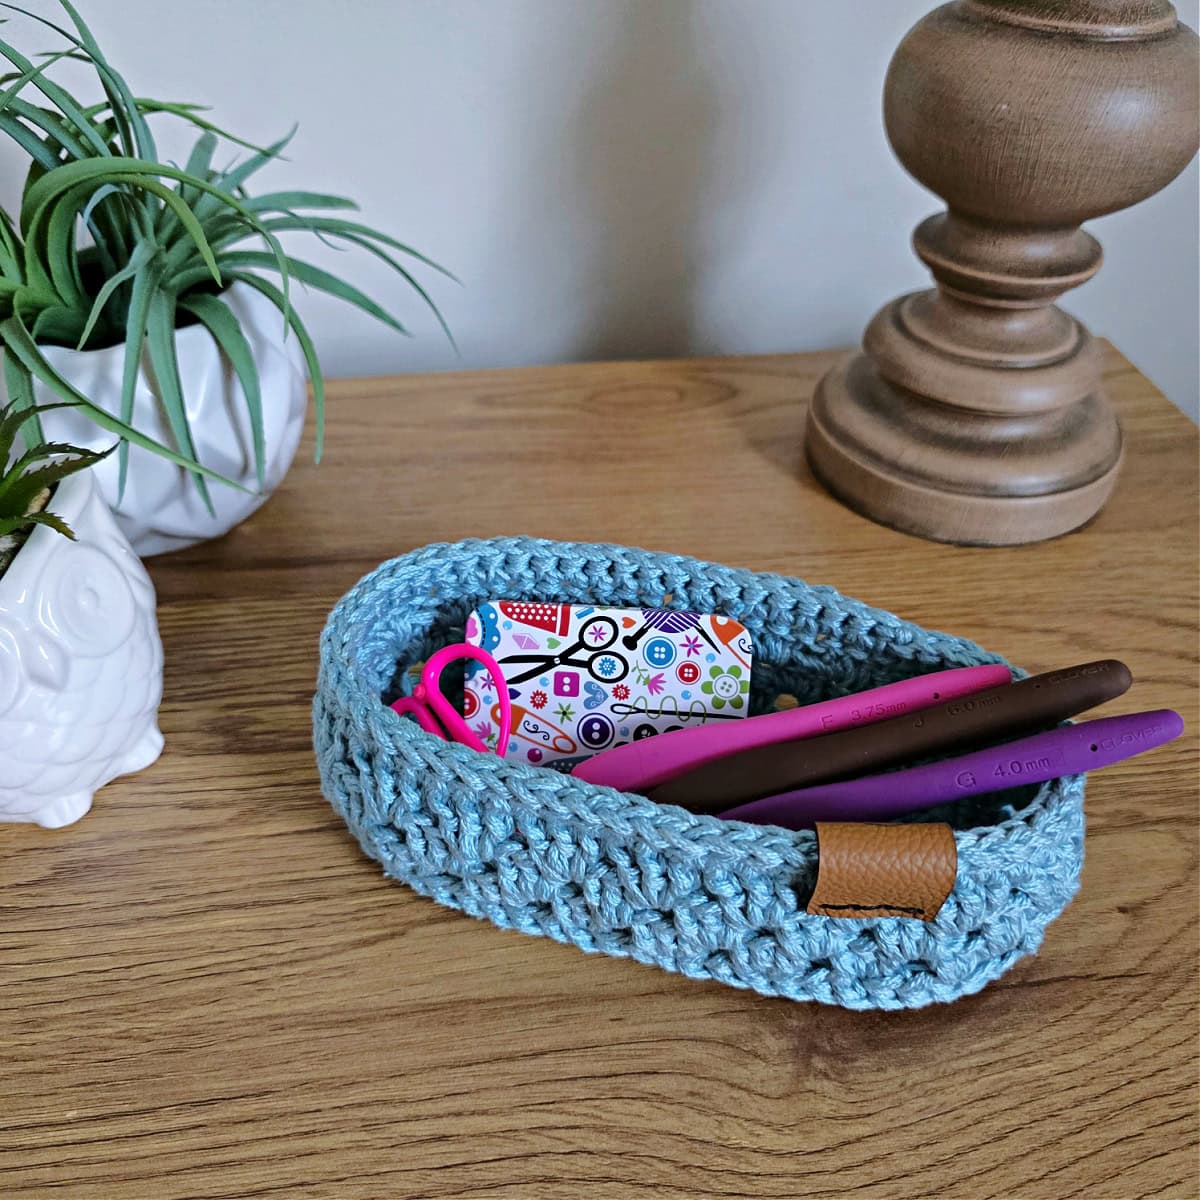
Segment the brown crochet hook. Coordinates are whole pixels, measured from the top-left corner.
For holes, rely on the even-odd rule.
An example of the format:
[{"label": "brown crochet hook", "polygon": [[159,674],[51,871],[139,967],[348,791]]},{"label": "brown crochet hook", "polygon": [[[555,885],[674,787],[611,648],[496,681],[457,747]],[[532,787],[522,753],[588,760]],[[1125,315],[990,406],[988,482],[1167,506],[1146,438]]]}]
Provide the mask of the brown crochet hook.
[{"label": "brown crochet hook", "polygon": [[872,773],[901,762],[984,745],[1037,732],[1124,693],[1133,681],[1128,668],[1117,660],[1100,660],[1002,685],[874,724],[855,727],[809,739],[769,744],[705,764],[649,790],[648,797],[658,802],[676,804],[701,813],[722,812],[737,805],[806,786]]}]

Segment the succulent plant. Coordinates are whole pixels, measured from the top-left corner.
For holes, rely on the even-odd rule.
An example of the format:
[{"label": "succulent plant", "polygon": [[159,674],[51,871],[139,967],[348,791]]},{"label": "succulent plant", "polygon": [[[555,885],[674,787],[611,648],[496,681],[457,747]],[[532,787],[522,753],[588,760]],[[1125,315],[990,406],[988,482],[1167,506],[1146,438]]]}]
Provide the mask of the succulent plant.
[{"label": "succulent plant", "polygon": [[[28,423],[40,412],[59,405],[44,405],[30,410],[11,402],[0,408],[0,577],[5,571],[22,544],[37,525],[45,525],[72,539],[76,535],[62,519],[47,509],[55,485],[68,476],[91,467],[114,450],[98,452],[60,443],[39,442],[28,434]],[[17,435],[23,425],[27,427],[23,449],[16,446]]]},{"label": "succulent plant", "polygon": [[[206,496],[204,477],[218,478],[197,461],[179,377],[173,337],[177,324],[201,322],[228,358],[242,387],[250,418],[259,486],[263,487],[264,453],[259,380],[246,338],[220,293],[239,280],[266,296],[281,311],[281,327],[299,340],[310,373],[316,420],[316,457],[320,460],[324,420],[324,383],[313,340],[291,304],[289,285],[295,280],[353,305],[402,333],[407,332],[397,319],[360,290],[321,268],[285,253],[278,235],[301,232],[326,242],[360,249],[385,262],[409,284],[447,328],[431,298],[397,254],[449,274],[405,243],[335,213],[358,207],[348,198],[319,192],[279,191],[251,197],[245,188],[252,175],[281,155],[292,134],[267,147],[256,147],[208,122],[200,105],[139,98],[105,56],[73,4],[60,0],[69,28],[6,1],[0,7],[23,15],[56,33],[66,45],[35,62],[1,38],[0,54],[15,70],[0,79],[0,132],[15,140],[31,159],[16,222],[0,209],[0,341],[4,348],[4,377],[9,396],[30,403],[33,377],[120,438],[121,488],[125,479],[128,442],[144,446],[196,470],[196,482]],[[40,350],[45,343],[87,349],[126,343],[120,412],[107,412],[64,380]],[[145,355],[175,444],[168,449],[131,427],[136,381]],[[184,121],[201,131],[183,167],[160,161],[149,117]],[[92,67],[104,99],[88,104],[51,79],[51,69],[64,59]],[[222,141],[250,151],[227,167],[213,164]]]}]

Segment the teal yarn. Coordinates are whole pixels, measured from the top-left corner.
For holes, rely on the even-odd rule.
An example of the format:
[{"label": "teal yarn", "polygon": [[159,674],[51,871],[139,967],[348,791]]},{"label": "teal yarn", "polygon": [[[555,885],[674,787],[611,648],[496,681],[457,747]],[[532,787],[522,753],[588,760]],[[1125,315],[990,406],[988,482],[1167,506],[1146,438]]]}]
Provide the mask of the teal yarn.
[{"label": "teal yarn", "polygon": [[500,538],[428,546],[386,563],[360,581],[334,608],[321,638],[319,680],[313,708],[315,746],[323,793],[386,875],[439,902],[506,927],[761,993],[862,1009],[913,1008],[974,993],[1040,945],[1045,929],[1077,891],[1083,853],[1083,778],[1078,776],[920,814],[954,825],[960,866],[955,887],[934,922],[900,918],[836,919],[805,914],[816,877],[815,835],[720,820],[442,742],[383,704],[405,687],[406,671],[439,646],[462,639],[466,617],[482,600],[504,598],[659,607],[726,613],[747,625],[755,641],[751,711],[768,711],[782,692],[807,703],[943,668],[1002,661],[967,640],[922,628],[843,596],[830,587],[620,546]]}]

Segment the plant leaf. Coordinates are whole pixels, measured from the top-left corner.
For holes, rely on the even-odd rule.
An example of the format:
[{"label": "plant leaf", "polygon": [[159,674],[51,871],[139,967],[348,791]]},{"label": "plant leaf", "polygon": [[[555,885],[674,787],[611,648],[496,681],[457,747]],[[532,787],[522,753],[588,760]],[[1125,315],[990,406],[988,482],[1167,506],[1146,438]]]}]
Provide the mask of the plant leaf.
[{"label": "plant leaf", "polygon": [[[265,239],[275,259],[274,268],[280,272],[287,296],[288,271],[287,262],[278,240],[241,201],[213,183],[173,166],[136,159],[111,157],[103,162],[93,159],[64,163],[42,177],[26,190],[22,203],[21,224],[29,241],[38,242],[31,234],[40,227],[53,203],[62,195],[86,184],[102,185],[123,184],[152,193],[170,206],[195,244],[217,285],[221,284],[220,273],[198,216],[200,207],[186,204],[179,195],[159,182],[160,178],[168,178],[197,189],[218,206],[226,206],[245,219],[254,232]],[[143,232],[149,233],[147,222],[143,221]]]},{"label": "plant leaf", "polygon": [[[111,103],[114,118],[123,117],[131,129],[133,136],[129,148],[130,153],[146,159],[157,158],[155,141],[133,94],[122,75],[110,66],[90,30],[70,0],[58,0],[75,25],[80,40],[74,43],[89,55],[101,79],[103,88]],[[74,41],[69,34],[65,34],[69,40]]]},{"label": "plant leaf", "polygon": [[[42,252],[40,260],[48,269],[54,288],[70,307],[81,309],[86,306],[86,297],[75,251],[74,233],[78,215],[74,201],[83,196],[79,188],[62,196],[50,209],[40,247],[33,246],[35,256],[39,247]],[[86,184],[83,188],[90,189],[92,185]]]},{"label": "plant leaf", "polygon": [[178,195],[158,182],[164,178],[187,184],[205,193],[206,197],[237,212],[262,233],[261,224],[239,199],[215,184],[171,165],[133,158],[109,158],[102,162],[94,159],[64,163],[38,180],[25,194],[22,202],[21,225],[27,229],[42,216],[47,206],[61,194],[81,184],[123,184],[154,191],[155,195],[173,200],[176,214],[192,235],[203,253],[206,242],[197,209],[182,204]]},{"label": "plant leaf", "polygon": [[[358,289],[328,272],[309,263],[285,255],[289,274],[299,281],[353,305],[403,334],[408,335],[408,331],[398,320]],[[276,265],[271,254],[254,251],[233,251],[222,256],[222,260],[230,269],[257,268],[274,269]]]},{"label": "plant leaf", "polygon": [[295,136],[298,126],[294,126],[285,136],[226,171],[217,175],[213,181],[224,193],[233,194],[253,174],[272,160],[280,157],[282,151]]},{"label": "plant leaf", "polygon": [[37,342],[70,346],[77,341],[83,317],[79,309],[62,305],[54,305],[41,308],[30,327],[31,332]]},{"label": "plant leaf", "polygon": [[[82,108],[66,90],[53,83],[46,76],[39,76],[34,84],[77,130],[98,156],[107,157],[111,153],[107,143],[100,137],[93,124],[85,115]],[[0,54],[21,71],[28,71],[33,64],[6,41],[0,40]],[[3,3],[0,7],[15,9],[14,5]],[[28,13],[44,23],[44,19]]]},{"label": "plant leaf", "polygon": [[70,457],[58,459],[38,468],[21,472],[15,469],[0,478],[0,506],[10,513],[27,514],[30,506],[39,494],[68,476],[95,465],[111,452],[111,448],[104,451],[78,451]]},{"label": "plant leaf", "polygon": [[107,451],[100,453],[66,443],[49,443],[34,444],[32,448],[24,451],[8,468],[4,477],[0,477],[0,494],[2,494],[6,476],[20,472],[35,463],[47,459],[63,456],[73,456],[78,457],[99,453],[98,461],[116,448],[115,444]]},{"label": "plant leaf", "polygon": [[[3,365],[5,385],[9,400],[9,414],[14,410],[23,414],[17,426],[21,431],[26,444],[43,441],[44,437],[35,400],[30,372],[14,355],[6,349]],[[8,435],[4,452],[0,457],[0,462],[6,462],[12,446],[12,435]]]},{"label": "plant leaf", "polygon": [[[136,103],[140,111],[146,114],[162,113],[173,115],[190,123],[202,131],[212,133],[219,137],[244,148],[262,154],[269,153],[268,149],[246,140],[197,115],[198,111],[207,111],[207,106],[161,101],[138,96]],[[282,158],[281,154],[272,157]]]},{"label": "plant leaf", "polygon": [[[0,453],[0,462],[6,462],[8,456],[11,452],[16,433],[22,425],[43,413],[52,410],[78,407],[72,402],[57,402],[42,404],[29,403],[23,405],[11,399],[8,404],[0,407],[0,440],[3,444],[3,449]],[[85,449],[74,447],[67,447],[74,452],[85,453]],[[40,439],[40,433],[37,440],[32,440],[26,443],[34,446]],[[18,363],[18,370],[25,370]]]},{"label": "plant leaf", "polygon": [[120,189],[113,185],[102,185],[90,194],[88,201],[81,214],[84,225],[90,225],[96,207],[110,196],[121,194]]},{"label": "plant leaf", "polygon": [[156,157],[156,147],[152,136],[123,77],[108,64],[98,44],[70,0],[58,0],[75,25],[78,36],[44,17],[10,2],[3,2],[0,6],[20,13],[55,31],[84,54],[96,72],[121,132],[121,140],[128,154],[151,159]]},{"label": "plant leaf", "polygon": [[256,213],[275,210],[288,211],[296,208],[341,209],[357,211],[359,207],[356,202],[348,198],[335,195],[303,191],[282,191],[284,192],[267,193],[248,198],[245,203],[248,209]]},{"label": "plant leaf", "polygon": [[52,110],[21,99],[15,99],[10,103],[11,114],[27,122],[36,129],[40,129],[45,135],[44,146],[54,154],[56,163],[60,162],[58,155],[64,151],[72,157],[79,159],[93,156],[93,152],[74,133],[69,123]]},{"label": "plant leaf", "polygon": [[0,472],[8,463],[12,453],[16,435],[21,425],[29,419],[28,411],[29,403],[18,404],[14,398],[0,410]]},{"label": "plant leaf", "polygon": [[[163,165],[148,164],[128,159],[110,159],[104,162],[81,161],[64,164],[47,174],[27,191],[23,200],[22,213],[26,242],[36,247],[41,240],[42,223],[56,222],[55,228],[63,228],[61,212],[70,214],[83,195],[96,185],[126,184],[157,196],[173,210],[196,247],[218,286],[222,283],[220,271],[203,229],[192,209],[172,190],[160,182],[155,176],[182,177],[183,173]],[[68,284],[68,280],[55,277],[52,270],[51,276],[57,286]],[[201,180],[195,180],[196,185],[207,187]],[[143,232],[149,237],[150,228]]]},{"label": "plant leaf", "polygon": [[[217,141],[214,133],[204,133],[197,140],[184,167],[185,174],[203,178],[207,176],[211,168],[211,164]],[[191,204],[193,197],[187,185],[181,182],[179,186],[179,194]],[[196,193],[197,199],[200,193]]]},{"label": "plant leaf", "polygon": [[56,394],[83,410],[95,424],[126,439],[133,444],[157,454],[180,466],[243,492],[247,489],[194,460],[188,460],[175,451],[159,443],[95,404],[55,371],[45,359],[19,316],[15,315],[0,322],[0,336],[9,351],[37,378]]},{"label": "plant leaf", "polygon": [[89,313],[82,332],[78,340],[77,348],[81,349],[87,341],[105,305],[119,286],[134,275],[152,259],[158,248],[152,240],[144,239],[139,242],[125,267],[109,277],[99,291]]},{"label": "plant leaf", "polygon": [[23,276],[21,269],[22,254],[14,231],[7,213],[0,207],[0,268],[4,277],[3,282],[5,286],[14,290],[22,282]]},{"label": "plant leaf", "polygon": [[180,306],[195,315],[208,329],[231,363],[244,391],[251,427],[255,464],[258,486],[261,492],[265,487],[265,449],[262,406],[259,376],[251,348],[236,317],[219,298],[198,292],[179,301]]},{"label": "plant leaf", "polygon": [[8,135],[36,162],[47,169],[53,169],[60,161],[57,155],[36,135],[10,113],[2,113],[0,117],[0,130]]},{"label": "plant leaf", "polygon": [[323,376],[315,347],[306,327],[287,301],[282,291],[268,280],[250,272],[236,272],[231,275],[232,279],[243,282],[259,291],[270,299],[280,311],[286,326],[295,333],[305,359],[313,392],[314,407],[316,418],[316,432],[314,461],[319,463],[323,452],[325,416],[325,393]]},{"label": "plant leaf", "polygon": [[76,540],[76,536],[71,528],[59,517],[55,514],[43,511],[35,514],[27,514],[23,516],[0,517],[0,537],[9,534],[32,525],[44,525],[52,528],[72,540]]},{"label": "plant leaf", "polygon": [[[285,298],[288,294],[288,270],[287,259],[277,238],[237,199],[212,183],[168,165],[127,158],[109,158],[104,163],[94,160],[65,163],[47,174],[26,190],[22,203],[21,222],[23,230],[33,230],[46,218],[45,213],[56,198],[73,187],[85,183],[126,183],[158,196],[172,208],[194,242],[217,284],[221,286],[221,276],[199,219],[200,207],[187,205],[176,193],[158,181],[167,178],[192,186],[241,215],[268,244],[274,258],[274,268],[280,272]],[[145,236],[150,234],[149,222],[142,222]]]},{"label": "plant leaf", "polygon": [[[151,365],[157,385],[158,398],[163,407],[177,447],[181,453],[194,463],[197,459],[179,375],[174,339],[175,329],[175,301],[160,289],[150,296],[146,332],[146,339]],[[196,485],[210,515],[215,517],[215,511],[206,483],[200,475],[194,474]]]},{"label": "plant leaf", "polygon": [[380,243],[419,261],[454,282],[461,284],[457,276],[440,264],[414,248],[382,232],[360,223],[348,221],[338,218],[321,217],[309,218],[302,214],[294,214],[302,219],[311,221],[314,227],[333,234],[341,234],[347,237],[356,237]]},{"label": "plant leaf", "polygon": [[375,243],[372,239],[394,246],[438,270],[452,280],[459,282],[451,273],[414,250],[365,226],[332,218],[311,218],[298,214],[285,217],[268,219],[263,222],[272,232],[309,231],[319,236],[323,234],[343,239],[365,250],[386,263],[404,279],[422,299],[434,315],[451,345],[457,350],[457,344],[446,322],[436,304],[422,285],[401,263]]},{"label": "plant leaf", "polygon": [[[125,354],[123,364],[120,417],[127,424],[132,421],[137,381],[140,369],[151,297],[161,284],[162,271],[157,259],[153,258],[134,276],[125,327]],[[118,454],[118,503],[122,499],[127,480],[129,443],[122,439]]]},{"label": "plant leaf", "polygon": [[29,69],[17,74],[15,82],[4,92],[0,94],[0,111],[6,109],[10,103],[28,83],[37,79],[51,66],[58,61],[69,55],[70,51],[61,51],[47,56],[45,61],[39,65],[35,66],[31,64]]},{"label": "plant leaf", "polygon": [[[13,107],[19,116],[45,132],[45,138],[39,138],[35,132],[9,114],[0,114],[0,130],[9,133],[30,155],[33,164],[49,172],[64,163],[60,155],[64,152],[77,159],[90,158],[89,150],[72,135],[65,124],[56,114],[22,101],[14,101]],[[116,262],[126,259],[131,240],[122,221],[130,197],[115,189],[101,187],[89,204],[83,216],[95,235],[95,250],[109,272],[116,269]],[[118,199],[112,204],[101,203],[115,192]],[[31,164],[30,179],[34,179],[34,168]]]}]

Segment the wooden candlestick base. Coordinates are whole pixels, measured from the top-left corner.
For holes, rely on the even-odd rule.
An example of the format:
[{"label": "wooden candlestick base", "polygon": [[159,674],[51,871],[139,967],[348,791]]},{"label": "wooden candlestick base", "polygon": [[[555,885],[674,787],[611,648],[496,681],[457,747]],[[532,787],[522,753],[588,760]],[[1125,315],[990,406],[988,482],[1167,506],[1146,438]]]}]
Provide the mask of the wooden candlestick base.
[{"label": "wooden candlestick base", "polygon": [[[1051,491],[1021,490],[1021,486],[1062,475],[1062,420],[1045,421],[1043,429],[1021,440],[1018,454],[1005,458],[1005,448],[1016,440],[1005,431],[1017,423],[987,417],[950,424],[936,409],[891,387],[863,355],[836,368],[819,386],[807,431],[808,458],[815,473],[843,503],[880,523],[933,540],[969,545],[1021,544],[1055,537],[1083,525],[1103,507],[1115,485],[1121,457],[1121,434],[1110,407],[1098,394],[1077,417],[1089,426],[1087,442],[1108,452],[1089,465],[1077,481]],[[903,438],[925,449],[919,460],[907,465],[895,457],[897,439]],[[890,442],[891,460],[870,452],[871,443]],[[1001,467],[984,479],[983,465]]]},{"label": "wooden candlestick base", "polygon": [[1065,534],[1096,515],[1114,488],[1122,454],[1119,424],[1101,389],[1098,348],[1087,330],[1052,301],[1094,275],[1102,259],[1098,242],[1078,228],[1083,220],[1136,203],[1165,186],[1189,161],[1197,147],[1197,41],[1165,0],[957,0],[928,14],[905,38],[892,61],[884,93],[887,134],[904,167],[949,202],[949,211],[925,220],[914,235],[914,249],[935,276],[936,289],[902,297],[885,306],[865,331],[863,353],[836,368],[817,386],[806,432],[807,455],[816,475],[846,504],[883,523],[935,540],[991,545],[1031,542]]},{"label": "wooden candlestick base", "polygon": [[837,367],[817,385],[807,430],[807,452],[813,469],[835,495],[874,520],[935,540],[984,545],[1020,544],[1061,535],[1085,523],[1104,505],[1116,482],[1122,443],[1118,422],[1100,387],[1100,360],[1095,340],[1079,323],[1055,307],[1038,310],[971,308],[947,294],[931,290],[893,300],[873,319],[864,336],[864,352]]}]

